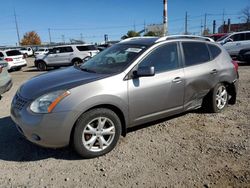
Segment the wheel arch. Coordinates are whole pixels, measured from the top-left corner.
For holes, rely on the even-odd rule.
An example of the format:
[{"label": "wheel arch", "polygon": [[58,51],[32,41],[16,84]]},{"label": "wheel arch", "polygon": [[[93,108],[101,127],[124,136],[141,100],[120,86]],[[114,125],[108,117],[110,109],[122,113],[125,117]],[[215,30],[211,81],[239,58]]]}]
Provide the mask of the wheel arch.
[{"label": "wheel arch", "polygon": [[110,104],[101,104],[99,105],[98,105],[91,107],[88,109],[82,112],[77,119],[74,124],[71,130],[70,137],[70,144],[72,143],[74,132],[76,125],[77,122],[80,116],[85,113],[91,110],[99,108],[103,108],[108,109],[112,111],[117,114],[117,115],[119,118],[121,122],[122,127],[122,131],[121,135],[125,137],[127,132],[127,122],[124,114],[120,108],[114,105]]},{"label": "wheel arch", "polygon": [[71,61],[72,65],[75,61],[79,60],[82,61],[82,59],[78,57],[74,57]]}]

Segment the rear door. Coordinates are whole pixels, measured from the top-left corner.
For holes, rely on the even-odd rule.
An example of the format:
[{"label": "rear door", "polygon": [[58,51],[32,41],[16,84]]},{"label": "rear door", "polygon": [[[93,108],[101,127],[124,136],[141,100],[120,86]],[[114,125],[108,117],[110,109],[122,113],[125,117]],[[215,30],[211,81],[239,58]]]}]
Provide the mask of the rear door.
[{"label": "rear door", "polygon": [[71,46],[66,46],[62,47],[59,47],[59,53],[56,55],[58,55],[57,59],[58,57],[57,61],[60,63],[58,64],[70,64],[71,62],[71,61],[73,54],[73,50]]},{"label": "rear door", "polygon": [[138,67],[148,67],[153,66],[155,69],[155,75],[150,77],[144,77],[136,78],[128,80],[129,111],[131,125],[135,125],[154,120],[174,114],[183,110],[184,82],[184,74],[183,69],[180,64],[179,51],[178,43],[172,42],[174,43],[168,43],[160,46],[155,49],[143,59],[135,69]]},{"label": "rear door", "polygon": [[215,59],[211,61],[210,53],[207,45],[205,42],[189,41],[185,41],[187,42],[182,42],[182,44],[185,68],[184,67],[185,81],[185,88],[184,105],[184,109],[192,109],[201,105],[203,97],[207,94],[216,82],[219,69]]}]

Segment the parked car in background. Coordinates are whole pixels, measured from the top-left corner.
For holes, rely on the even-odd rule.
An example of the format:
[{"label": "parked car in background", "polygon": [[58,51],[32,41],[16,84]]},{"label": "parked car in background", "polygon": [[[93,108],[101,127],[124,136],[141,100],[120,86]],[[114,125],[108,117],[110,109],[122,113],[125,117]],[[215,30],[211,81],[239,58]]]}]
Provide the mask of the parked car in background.
[{"label": "parked car in background", "polygon": [[23,55],[19,50],[13,50],[9,49],[11,50],[6,50],[0,51],[0,58],[4,59],[8,64],[7,68],[9,69],[7,70],[21,70],[22,67],[27,66],[27,63]]},{"label": "parked car in background", "polygon": [[239,55],[240,50],[248,48],[250,48],[250,31],[242,31],[244,32],[240,32],[230,33],[219,39],[217,42],[221,44],[228,52],[231,56],[236,57]]},{"label": "parked car in background", "polygon": [[1,95],[9,90],[12,86],[12,80],[10,74],[8,72],[8,65],[4,60],[0,59],[0,98],[1,100]]},{"label": "parked car in background", "polygon": [[25,57],[30,57],[34,55],[34,52],[32,48],[30,47],[23,47],[19,50],[24,56]]},{"label": "parked car in background", "polygon": [[228,34],[226,33],[215,33],[217,34],[213,34],[207,35],[205,36],[211,38],[215,41],[219,40],[220,38]]},{"label": "parked car in background", "polygon": [[48,53],[49,51],[49,49],[47,48],[40,48],[36,51],[35,51],[34,55],[36,56],[40,55],[44,55]]},{"label": "parked car in background", "polygon": [[248,62],[250,62],[250,48],[246,49],[244,49],[240,50],[238,57],[238,60]]},{"label": "parked car in background", "polygon": [[73,65],[82,63],[82,59],[86,58],[87,57],[92,57],[96,55],[99,52],[95,46],[86,44],[80,45],[68,45],[58,46],[48,50],[50,52],[44,55],[37,55],[34,63],[38,70],[43,71],[44,71],[49,67],[56,67]]},{"label": "parked car in background", "polygon": [[[190,37],[172,38],[168,36],[163,38],[151,37],[133,38],[127,39],[109,48],[93,57],[80,66],[75,66],[37,76],[23,84],[17,91],[11,106],[11,116],[21,134],[30,141],[39,145],[52,148],[68,146],[71,142],[76,151],[84,158],[91,158],[103,155],[111,151],[118,142],[120,135],[126,135],[126,129],[132,127],[198,108],[202,107],[206,110],[212,112],[220,112],[226,108],[228,103],[232,104],[236,102],[238,83],[238,66],[221,46],[204,38],[196,37]],[[107,61],[111,55],[115,61]],[[123,54],[121,58],[116,58],[119,54]]]}]

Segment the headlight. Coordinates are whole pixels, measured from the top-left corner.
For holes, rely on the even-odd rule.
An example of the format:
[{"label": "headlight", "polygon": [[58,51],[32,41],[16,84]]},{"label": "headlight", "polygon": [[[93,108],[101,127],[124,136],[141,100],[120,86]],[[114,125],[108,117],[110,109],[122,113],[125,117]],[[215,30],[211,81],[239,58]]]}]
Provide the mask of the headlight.
[{"label": "headlight", "polygon": [[30,108],[32,112],[37,113],[50,113],[62,99],[69,95],[71,93],[68,91],[55,91],[57,92],[52,92],[44,95],[38,98],[31,103]]}]

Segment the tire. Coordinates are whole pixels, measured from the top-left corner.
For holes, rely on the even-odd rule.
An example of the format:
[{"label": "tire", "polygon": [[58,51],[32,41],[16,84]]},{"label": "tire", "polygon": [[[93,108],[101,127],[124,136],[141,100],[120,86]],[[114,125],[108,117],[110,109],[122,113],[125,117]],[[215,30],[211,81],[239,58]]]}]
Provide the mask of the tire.
[{"label": "tire", "polygon": [[116,145],[118,141],[121,134],[121,122],[118,116],[112,111],[108,109],[102,108],[98,108],[87,112],[81,115],[76,124],[74,131],[73,140],[73,144],[76,151],[81,157],[86,158],[93,158],[104,155],[111,151]]},{"label": "tire", "polygon": [[72,65],[75,66],[80,66],[78,65],[82,64],[83,61],[80,59],[73,59],[72,61]]},{"label": "tire", "polygon": [[220,83],[213,88],[205,98],[204,100],[203,107],[206,111],[213,113],[218,113],[222,111],[227,107],[228,103],[229,96],[227,90],[226,86],[224,84]]},{"label": "tire", "polygon": [[37,69],[40,71],[46,71],[47,69],[46,63],[41,61],[37,62]]},{"label": "tire", "polygon": [[22,68],[23,67],[19,67],[15,68],[16,71],[20,71]]}]

